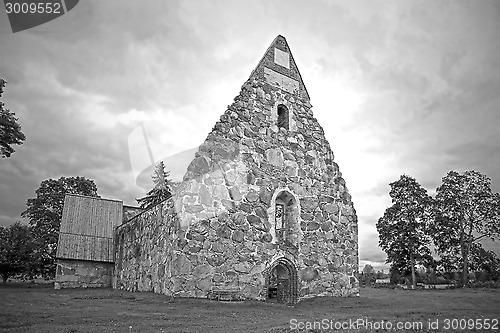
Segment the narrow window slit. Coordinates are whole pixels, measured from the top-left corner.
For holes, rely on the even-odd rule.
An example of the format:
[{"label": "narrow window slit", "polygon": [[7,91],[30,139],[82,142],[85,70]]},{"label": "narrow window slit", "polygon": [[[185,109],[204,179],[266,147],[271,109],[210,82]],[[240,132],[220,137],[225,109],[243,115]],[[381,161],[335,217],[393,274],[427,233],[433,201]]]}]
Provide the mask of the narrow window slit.
[{"label": "narrow window slit", "polygon": [[289,116],[288,109],[283,105],[278,105],[277,110],[278,119],[277,122],[277,126],[280,128],[284,128],[287,130],[289,130]]}]

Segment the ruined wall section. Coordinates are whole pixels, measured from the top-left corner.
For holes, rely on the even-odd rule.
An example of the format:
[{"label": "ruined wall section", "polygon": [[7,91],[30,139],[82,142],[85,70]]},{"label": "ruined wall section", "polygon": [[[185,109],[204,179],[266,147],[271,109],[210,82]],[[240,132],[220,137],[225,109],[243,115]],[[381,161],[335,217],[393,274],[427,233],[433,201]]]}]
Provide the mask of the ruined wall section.
[{"label": "ruined wall section", "polygon": [[126,223],[118,227],[115,234],[115,269],[113,287],[130,291],[151,291],[170,295],[172,290],[171,271],[171,265],[176,262],[174,250],[178,240],[179,223],[174,209],[172,200],[168,200],[134,217]]},{"label": "ruined wall section", "polygon": [[93,288],[112,287],[112,282],[113,270],[114,264],[110,262],[103,262],[72,259],[57,259],[56,274],[56,278],[54,284],[54,289],[69,288]]}]

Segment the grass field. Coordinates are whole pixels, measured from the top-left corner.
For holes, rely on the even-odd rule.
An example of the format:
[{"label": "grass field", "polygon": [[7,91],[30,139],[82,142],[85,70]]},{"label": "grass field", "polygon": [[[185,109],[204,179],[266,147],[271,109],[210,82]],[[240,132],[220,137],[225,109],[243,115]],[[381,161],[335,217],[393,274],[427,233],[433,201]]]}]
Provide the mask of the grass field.
[{"label": "grass field", "polygon": [[[294,307],[289,307],[279,304],[252,301],[244,302],[219,302],[202,299],[175,299],[151,293],[133,293],[109,289],[54,290],[51,285],[8,284],[0,287],[0,332],[63,332],[67,333],[94,332],[295,332],[321,332],[325,331],[350,332],[386,331],[392,324],[392,331],[419,332],[460,332],[481,331],[461,327],[477,328],[478,323],[494,323],[500,319],[500,291],[495,289],[416,290],[418,291],[362,288],[360,298],[337,298],[323,297],[303,301]],[[347,326],[358,320],[369,326]],[[429,322],[440,324],[438,329],[429,329]],[[500,332],[500,324],[496,324],[496,330],[483,330],[491,332]],[[307,326],[313,325],[316,320],[316,329],[306,330]],[[406,329],[396,329],[401,324],[408,325]],[[462,319],[474,319],[474,325]],[[334,330],[339,327],[344,324],[344,329]]]}]

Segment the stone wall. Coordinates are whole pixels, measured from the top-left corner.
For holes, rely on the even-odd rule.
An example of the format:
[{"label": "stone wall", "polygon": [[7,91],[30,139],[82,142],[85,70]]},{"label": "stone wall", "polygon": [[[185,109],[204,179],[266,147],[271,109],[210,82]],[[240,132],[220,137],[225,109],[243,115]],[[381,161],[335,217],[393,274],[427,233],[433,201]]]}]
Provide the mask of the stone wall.
[{"label": "stone wall", "polygon": [[56,272],[55,289],[68,288],[84,288],[107,287],[112,287],[112,280],[114,264],[107,262],[101,262],[82,260],[58,259],[57,262]]},{"label": "stone wall", "polygon": [[[288,281],[296,284],[291,290],[294,300],[323,295],[340,296],[358,295],[359,285],[355,276],[358,269],[357,219],[355,210],[344,180],[322,129],[312,113],[308,95],[292,56],[284,39],[280,35],[269,49],[238,95],[221,117],[200,147],[188,169],[183,181],[170,200],[136,217],[117,230],[117,287],[129,290],[149,290],[175,296],[192,297],[209,297],[215,289],[226,288],[238,291],[237,297],[241,299],[266,299],[272,269],[280,263],[294,278]],[[278,107],[287,109],[288,121],[279,123]],[[276,217],[279,204],[284,210],[284,218]],[[282,53],[275,57],[276,48]]]},{"label": "stone wall", "polygon": [[144,211],[144,209],[139,207],[124,205],[123,206],[123,218],[122,223],[125,223],[132,218],[137,215]]},{"label": "stone wall", "polygon": [[[295,265],[299,273],[299,299],[321,295],[348,296],[358,294],[358,284],[355,275],[358,266],[357,249],[357,220],[350,196],[336,164],[327,158],[332,157],[322,131],[310,112],[304,105],[297,106],[277,91],[271,99],[258,99],[257,94],[240,96],[240,101],[247,98],[246,104],[261,102],[268,104],[285,103],[291,108],[294,122],[306,133],[267,129],[265,134],[252,131],[250,123],[261,121],[270,122],[271,114],[257,113],[251,116],[234,103],[216,126],[225,136],[212,132],[189,167],[185,180],[170,201],[140,215],[118,229],[117,242],[117,261],[118,287],[130,290],[145,290],[186,297],[207,297],[214,286],[238,286],[240,290],[239,298],[266,299],[266,269],[281,257],[289,258]],[[295,229],[296,247],[286,246],[275,241],[274,201],[281,192],[288,192],[297,200]],[[249,121],[242,124],[235,120],[247,116]],[[296,119],[297,108],[302,111],[302,120]],[[242,128],[241,137],[230,129]]]},{"label": "stone wall", "polygon": [[177,217],[173,209],[172,200],[167,200],[136,216],[116,229],[115,244],[115,271],[113,284],[115,288],[131,291],[151,291],[171,295],[171,265],[178,227]]}]

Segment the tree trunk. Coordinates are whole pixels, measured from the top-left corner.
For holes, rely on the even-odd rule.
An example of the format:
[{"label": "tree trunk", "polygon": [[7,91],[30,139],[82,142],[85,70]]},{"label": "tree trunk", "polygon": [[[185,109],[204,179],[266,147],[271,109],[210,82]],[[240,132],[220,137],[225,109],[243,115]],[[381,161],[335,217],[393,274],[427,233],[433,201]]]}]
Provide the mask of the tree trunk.
[{"label": "tree trunk", "polygon": [[462,286],[464,286],[468,284],[468,253],[469,251],[468,246],[469,245],[464,242],[461,242],[464,244],[461,244],[462,250],[463,265],[462,280]]},{"label": "tree trunk", "polygon": [[473,240],[472,234],[473,230],[473,220],[472,215],[469,219],[468,230],[467,240],[463,242],[464,247],[465,251],[462,253],[463,257],[463,277],[462,275],[463,281],[463,286],[467,285],[469,281],[468,276],[468,257],[471,247]]},{"label": "tree trunk", "polygon": [[465,248],[464,231],[462,230],[460,237],[459,243],[460,245],[460,253],[462,257],[463,268],[462,269],[462,278],[457,281],[460,287],[463,287],[464,285],[464,273],[466,268],[465,267],[465,262],[466,258],[465,253]]},{"label": "tree trunk", "polygon": [[412,277],[412,289],[416,290],[416,281],[415,264],[415,258],[413,253],[411,253],[410,256],[411,269]]}]

